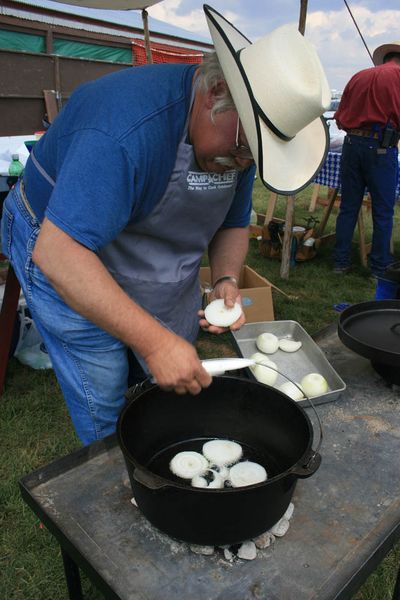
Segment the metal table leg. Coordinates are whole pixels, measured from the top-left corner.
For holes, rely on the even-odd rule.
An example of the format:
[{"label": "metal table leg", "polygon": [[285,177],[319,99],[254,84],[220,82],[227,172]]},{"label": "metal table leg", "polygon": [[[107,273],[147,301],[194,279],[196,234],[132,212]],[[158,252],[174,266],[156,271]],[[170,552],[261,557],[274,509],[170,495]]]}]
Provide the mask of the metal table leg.
[{"label": "metal table leg", "polygon": [[75,562],[65,550],[65,549],[61,547],[61,551],[63,562],[66,581],[70,600],[83,600],[83,597],[81,583],[79,568]]},{"label": "metal table leg", "polygon": [[1,333],[0,348],[0,396],[3,394],[5,380],[14,326],[16,318],[20,293],[20,285],[12,266],[9,264],[3,299],[0,311],[0,329]]}]

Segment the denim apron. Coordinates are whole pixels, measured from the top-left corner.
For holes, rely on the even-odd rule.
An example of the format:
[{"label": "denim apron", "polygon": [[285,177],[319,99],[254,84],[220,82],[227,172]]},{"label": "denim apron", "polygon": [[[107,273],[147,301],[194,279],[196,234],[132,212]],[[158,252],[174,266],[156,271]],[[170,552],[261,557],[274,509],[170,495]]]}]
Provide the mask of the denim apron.
[{"label": "denim apron", "polygon": [[222,223],[232,203],[237,183],[237,172],[233,170],[220,174],[202,172],[197,165],[192,146],[186,142],[187,129],[186,127],[178,148],[175,165],[165,193],[151,214],[139,222],[130,222],[114,241],[101,250],[99,256],[111,274],[132,299],[159,320],[165,326],[192,343],[198,335],[198,319],[197,312],[201,305],[201,297],[198,276],[200,261],[209,243]]}]

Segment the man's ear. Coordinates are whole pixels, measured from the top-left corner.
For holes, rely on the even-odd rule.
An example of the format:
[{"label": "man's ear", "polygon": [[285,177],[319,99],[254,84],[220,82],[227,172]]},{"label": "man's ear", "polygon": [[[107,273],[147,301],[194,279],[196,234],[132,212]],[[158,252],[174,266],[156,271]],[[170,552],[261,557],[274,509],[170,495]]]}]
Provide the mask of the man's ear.
[{"label": "man's ear", "polygon": [[220,81],[214,86],[208,90],[206,97],[206,108],[211,109],[214,105],[218,97],[219,98],[224,93],[226,89],[226,85],[224,81]]}]

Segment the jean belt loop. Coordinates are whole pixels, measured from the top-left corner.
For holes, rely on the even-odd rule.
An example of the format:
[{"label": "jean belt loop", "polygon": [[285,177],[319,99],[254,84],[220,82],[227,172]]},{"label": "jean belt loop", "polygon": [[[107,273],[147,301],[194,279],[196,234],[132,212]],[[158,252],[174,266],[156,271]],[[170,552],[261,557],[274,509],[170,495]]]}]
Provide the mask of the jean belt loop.
[{"label": "jean belt loop", "polygon": [[20,193],[22,201],[26,209],[34,221],[37,222],[37,219],[35,214],[30,205],[26,195],[25,190],[23,178],[21,178],[20,181]]}]

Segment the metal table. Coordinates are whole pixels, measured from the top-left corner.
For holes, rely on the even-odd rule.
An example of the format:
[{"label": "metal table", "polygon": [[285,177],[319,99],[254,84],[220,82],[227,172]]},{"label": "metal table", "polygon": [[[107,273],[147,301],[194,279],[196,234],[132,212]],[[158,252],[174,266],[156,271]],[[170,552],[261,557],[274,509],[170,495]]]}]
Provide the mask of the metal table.
[{"label": "metal table", "polygon": [[[192,553],[186,544],[175,541],[155,529],[130,502],[132,494],[127,483],[123,459],[114,436],[93,444],[46,466],[23,478],[20,483],[24,499],[57,539],[62,548],[70,598],[81,598],[79,572],[81,567],[107,597],[134,600],[172,600],[187,598],[218,600],[328,600],[350,598],[400,537],[400,462],[398,458],[400,431],[399,393],[386,384],[375,372],[368,361],[347,350],[337,338],[335,325],[315,338],[334,367],[347,384],[347,390],[335,402],[317,406],[324,430],[321,468],[309,479],[299,481],[293,498],[295,510],[289,531],[269,548],[259,551],[256,560],[228,562],[219,552],[210,557]],[[307,409],[311,419],[316,422],[311,410]]]}]

